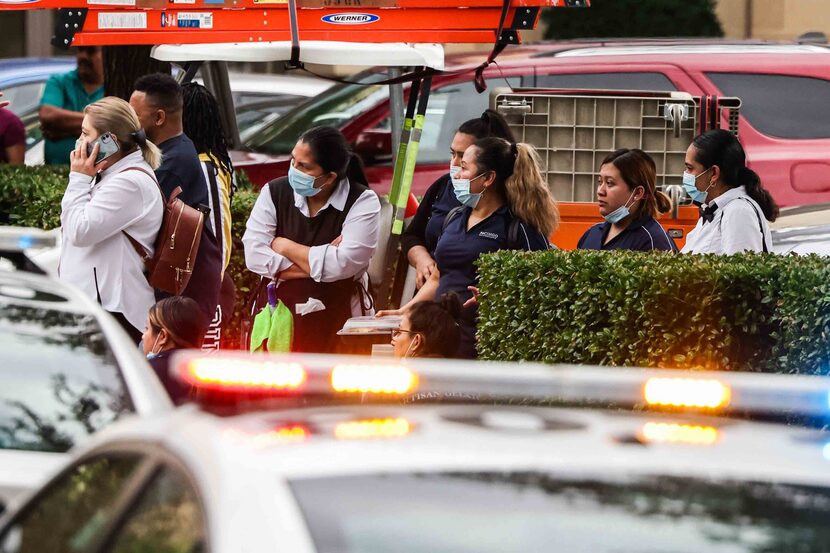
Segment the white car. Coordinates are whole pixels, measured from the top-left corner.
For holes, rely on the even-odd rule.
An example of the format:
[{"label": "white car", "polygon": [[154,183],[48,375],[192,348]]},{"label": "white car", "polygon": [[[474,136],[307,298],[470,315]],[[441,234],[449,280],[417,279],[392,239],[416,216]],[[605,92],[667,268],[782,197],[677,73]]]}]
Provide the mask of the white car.
[{"label": "white car", "polygon": [[94,302],[69,285],[45,275],[22,252],[32,247],[53,245],[53,235],[29,229],[1,227],[0,232],[0,511],[10,501],[38,486],[53,472],[67,461],[69,448],[85,441],[89,435],[128,414],[155,415],[171,411],[172,404],[151,368],[117,323]]},{"label": "white car", "polygon": [[[698,552],[825,551],[830,549],[830,475],[826,432],[793,424],[732,419],[717,415],[739,412],[827,417],[830,378],[666,371],[460,362],[428,362],[393,365],[354,357],[266,356],[203,357],[196,353],[178,360],[177,374],[196,388],[201,405],[178,409],[175,414],[120,422],[93,439],[55,478],[1,523],[0,550],[4,553],[111,551],[247,553],[516,552],[583,551],[595,552]],[[644,410],[643,406],[675,405],[673,412]],[[677,405],[697,406],[695,412],[679,412]]]},{"label": "white car", "polygon": [[782,209],[779,218],[770,225],[773,244],[773,251],[780,254],[788,254],[793,253],[801,255],[816,254],[830,257],[830,204],[824,203]]}]

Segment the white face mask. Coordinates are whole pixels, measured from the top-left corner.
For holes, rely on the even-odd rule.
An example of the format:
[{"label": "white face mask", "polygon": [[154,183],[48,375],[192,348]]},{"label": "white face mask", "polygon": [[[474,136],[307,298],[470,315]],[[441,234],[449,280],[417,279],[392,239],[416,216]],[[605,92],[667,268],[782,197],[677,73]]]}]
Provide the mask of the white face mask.
[{"label": "white face mask", "polygon": [[451,178],[455,178],[461,170],[460,166],[453,165],[451,160],[450,166],[450,170],[449,171]]}]

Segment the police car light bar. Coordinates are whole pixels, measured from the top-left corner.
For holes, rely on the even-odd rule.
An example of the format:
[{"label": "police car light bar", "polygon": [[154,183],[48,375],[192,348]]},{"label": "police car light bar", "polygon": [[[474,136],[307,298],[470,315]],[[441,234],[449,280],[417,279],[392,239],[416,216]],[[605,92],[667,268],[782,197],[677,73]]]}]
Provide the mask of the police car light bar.
[{"label": "police car light bar", "polygon": [[237,393],[283,396],[286,392],[317,397],[371,399],[396,398],[468,397],[483,399],[517,399],[558,404],[584,404],[665,410],[688,410],[717,414],[740,414],[764,416],[825,417],[830,413],[830,378],[817,376],[559,365],[424,359],[386,360],[353,356],[225,353],[209,355],[194,351],[176,354],[172,368],[174,375],[198,390],[218,391],[226,402]]},{"label": "police car light bar", "polygon": [[227,360],[217,357],[194,358],[182,367],[178,374],[182,381],[198,389],[208,389],[227,392],[256,390],[265,392],[270,391],[293,391],[299,389],[306,379],[306,373],[301,364],[296,362],[265,359],[236,359],[233,363],[233,369],[229,370]]}]

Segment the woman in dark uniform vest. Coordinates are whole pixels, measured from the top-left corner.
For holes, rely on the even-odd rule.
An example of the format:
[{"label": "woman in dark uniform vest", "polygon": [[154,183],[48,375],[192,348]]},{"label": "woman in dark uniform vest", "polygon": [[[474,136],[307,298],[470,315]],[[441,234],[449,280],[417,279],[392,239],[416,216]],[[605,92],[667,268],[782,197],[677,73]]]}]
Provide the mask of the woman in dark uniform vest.
[{"label": "woman in dark uniform vest", "polygon": [[341,132],[331,127],[316,127],[304,133],[293,149],[288,176],[276,179],[263,188],[248,220],[243,240],[247,268],[264,277],[259,304],[264,305],[264,283],[271,279],[277,282],[277,297],[291,310],[294,326],[292,352],[336,352],[338,341],[336,333],[350,316],[373,314],[366,270],[377,246],[380,204],[376,194],[370,190],[359,159],[351,151]]}]

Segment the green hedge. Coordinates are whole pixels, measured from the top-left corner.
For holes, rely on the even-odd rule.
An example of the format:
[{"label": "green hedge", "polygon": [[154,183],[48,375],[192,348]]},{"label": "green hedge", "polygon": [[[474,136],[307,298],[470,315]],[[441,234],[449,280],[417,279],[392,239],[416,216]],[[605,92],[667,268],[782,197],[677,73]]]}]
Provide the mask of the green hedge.
[{"label": "green hedge", "polygon": [[0,224],[9,224],[17,226],[28,226],[48,230],[60,226],[60,206],[68,178],[68,166],[43,166],[37,167],[13,166],[2,164],[0,168]]},{"label": "green hedge", "polygon": [[[9,224],[17,226],[29,226],[44,229],[51,229],[60,226],[60,206],[68,178],[68,166],[48,166],[32,167],[0,165],[0,224]],[[233,248],[228,270],[237,287],[237,300],[228,343],[235,345],[239,343],[238,334],[241,318],[250,290],[260,278],[245,269],[244,252],[241,239],[245,229],[245,224],[258,194],[252,187],[247,175],[240,171],[237,175],[239,189],[234,196],[232,203],[233,237]]]},{"label": "green hedge", "polygon": [[804,257],[749,254],[730,256],[687,256],[657,253],[576,251],[552,251],[536,253],[499,252],[479,260],[481,297],[478,333],[480,357],[487,359],[518,360],[622,366],[664,367],[808,374],[829,374],[830,346],[830,260],[817,256]]}]

